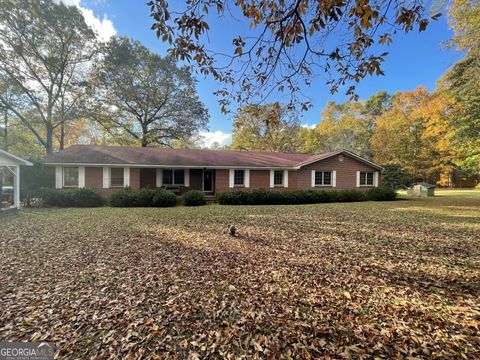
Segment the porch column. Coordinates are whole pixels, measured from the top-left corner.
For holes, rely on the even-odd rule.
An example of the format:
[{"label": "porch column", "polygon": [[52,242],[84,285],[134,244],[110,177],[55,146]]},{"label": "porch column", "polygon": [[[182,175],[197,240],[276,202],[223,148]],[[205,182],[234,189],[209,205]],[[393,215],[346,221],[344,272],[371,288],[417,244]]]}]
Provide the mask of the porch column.
[{"label": "porch column", "polygon": [[14,205],[17,209],[20,208],[20,167],[18,164],[15,168],[14,181],[15,181],[14,188]]}]

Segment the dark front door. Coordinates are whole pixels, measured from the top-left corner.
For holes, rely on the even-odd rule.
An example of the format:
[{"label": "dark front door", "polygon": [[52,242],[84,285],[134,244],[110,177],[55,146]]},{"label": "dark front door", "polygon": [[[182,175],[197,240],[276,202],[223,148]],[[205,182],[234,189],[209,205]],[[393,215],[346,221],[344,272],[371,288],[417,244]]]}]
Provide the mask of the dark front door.
[{"label": "dark front door", "polygon": [[140,187],[143,188],[155,188],[156,186],[156,169],[154,168],[141,168],[140,171]]},{"label": "dark front door", "polygon": [[203,173],[203,191],[206,192],[213,192],[214,186],[214,170],[204,170]]}]

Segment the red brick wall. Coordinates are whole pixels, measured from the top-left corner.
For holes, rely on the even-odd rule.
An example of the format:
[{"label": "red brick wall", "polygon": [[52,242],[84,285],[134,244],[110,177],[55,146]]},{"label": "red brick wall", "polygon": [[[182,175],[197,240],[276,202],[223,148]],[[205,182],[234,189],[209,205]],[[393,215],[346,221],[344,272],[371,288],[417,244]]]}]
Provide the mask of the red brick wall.
[{"label": "red brick wall", "polygon": [[[250,188],[240,187],[233,188],[239,190],[245,189],[246,190],[258,188],[263,188],[267,190],[273,188],[270,188],[270,170],[250,170]],[[225,170],[216,170],[216,181],[215,192],[217,193],[233,189],[229,187],[229,169]],[[280,186],[276,186],[272,189],[281,191],[284,190],[291,190],[295,189],[297,175],[295,170],[289,170],[288,175],[288,187]]]},{"label": "red brick wall", "polygon": [[185,189],[187,190],[185,191],[193,190],[197,190],[201,191],[203,183],[202,184],[203,173],[202,169],[190,169],[190,187]]},{"label": "red brick wall", "polygon": [[217,195],[220,191],[221,192],[229,190],[229,170],[221,169],[217,169],[215,172],[215,192]]},{"label": "red brick wall", "polygon": [[130,187],[133,191],[134,190],[140,189],[140,168],[130,168]]},{"label": "red brick wall", "polygon": [[[345,189],[351,189],[356,188],[356,171],[377,171],[376,169],[345,154],[343,154],[343,161],[339,161],[339,155],[323,160],[317,162],[306,166],[297,171],[297,178],[296,187],[299,189],[312,189],[311,184],[311,170],[324,171],[336,171],[336,188],[329,186],[316,187],[316,188],[325,190],[332,189],[340,190]],[[363,186],[356,189],[365,190],[374,186]],[[380,183],[380,173],[379,175],[379,185]]]},{"label": "red brick wall", "polygon": [[[95,188],[105,197],[109,195],[113,192],[120,190],[121,188],[117,187],[111,188],[103,188],[103,167],[85,167],[85,186],[91,188]],[[130,168],[130,189],[140,189],[140,168]]]},{"label": "red brick wall", "polygon": [[[289,170],[288,181],[288,187],[278,186],[273,189],[278,190],[313,189],[311,186],[311,170],[336,171],[336,187],[328,186],[315,187],[315,189],[333,190],[351,189],[356,187],[356,171],[376,171],[376,169],[343,153],[343,161],[339,161],[339,156],[335,156],[306,166],[298,170]],[[243,189],[247,190],[251,189],[260,188],[270,189],[270,170],[250,170],[250,188],[236,187],[233,189]],[[224,191],[231,190],[229,187],[229,170],[216,170],[216,183],[215,190],[217,194]],[[366,190],[374,186],[363,186],[357,189]],[[379,185],[382,178],[379,173]]]}]

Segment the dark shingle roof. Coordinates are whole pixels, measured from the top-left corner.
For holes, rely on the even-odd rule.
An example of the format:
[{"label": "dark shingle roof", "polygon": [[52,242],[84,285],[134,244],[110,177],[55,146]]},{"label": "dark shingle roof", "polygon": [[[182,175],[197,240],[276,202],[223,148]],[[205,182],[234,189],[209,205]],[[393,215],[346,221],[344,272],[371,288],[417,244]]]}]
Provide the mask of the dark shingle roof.
[{"label": "dark shingle roof", "polygon": [[312,155],[279,153],[237,151],[184,149],[167,149],[165,148],[106,146],[75,145],[56,153],[49,155],[45,158],[45,163],[52,164],[70,163],[101,164],[164,165],[193,166],[250,166],[254,167],[283,166],[294,166],[312,157]]},{"label": "dark shingle roof", "polygon": [[[256,152],[244,151],[210,150],[186,149],[152,148],[113,146],[81,145],[75,145],[56,153],[48,155],[43,161],[47,164],[61,164],[130,165],[161,166],[208,167],[250,167],[254,168],[285,167],[300,167],[332,156],[344,152],[365,162],[370,162],[344,150],[315,155],[292,153]],[[375,168],[379,166],[372,163]]]}]

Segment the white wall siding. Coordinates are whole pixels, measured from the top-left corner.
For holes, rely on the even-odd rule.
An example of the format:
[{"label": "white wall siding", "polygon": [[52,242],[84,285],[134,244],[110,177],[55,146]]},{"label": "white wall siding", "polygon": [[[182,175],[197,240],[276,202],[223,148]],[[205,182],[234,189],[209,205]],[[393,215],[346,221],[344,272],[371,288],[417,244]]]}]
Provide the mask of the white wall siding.
[{"label": "white wall siding", "polygon": [[85,186],[85,167],[83,166],[79,166],[78,169],[78,187],[80,188],[84,188]]},{"label": "white wall siding", "polygon": [[234,186],[234,169],[229,169],[229,188],[233,188]]},{"label": "white wall siding", "polygon": [[103,168],[103,188],[109,188],[110,186],[110,171],[109,167],[105,166]]},{"label": "white wall siding", "polygon": [[189,187],[190,185],[190,173],[189,169],[185,169],[184,172],[184,185],[185,187]]},{"label": "white wall siding", "polygon": [[162,187],[163,183],[163,170],[161,168],[157,168],[156,171],[156,187]]},{"label": "white wall siding", "polygon": [[56,166],[55,169],[55,186],[57,189],[61,189],[63,186],[63,167],[61,166]]},{"label": "white wall siding", "polygon": [[125,167],[123,168],[124,178],[124,187],[129,187],[130,185],[130,169],[129,167]]}]

